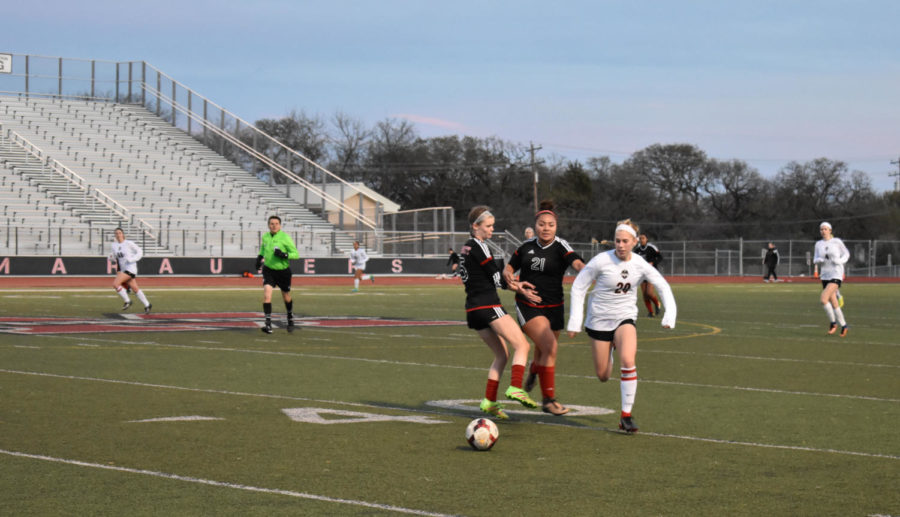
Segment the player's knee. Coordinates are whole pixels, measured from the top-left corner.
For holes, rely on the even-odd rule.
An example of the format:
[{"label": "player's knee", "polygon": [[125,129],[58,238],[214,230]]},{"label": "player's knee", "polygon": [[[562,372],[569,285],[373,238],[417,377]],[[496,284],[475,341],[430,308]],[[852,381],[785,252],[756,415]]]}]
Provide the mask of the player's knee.
[{"label": "player's knee", "polygon": [[597,376],[601,383],[602,382],[606,382],[609,380],[610,376],[608,370],[609,369],[603,369],[605,370],[601,372],[599,371],[597,372]]}]

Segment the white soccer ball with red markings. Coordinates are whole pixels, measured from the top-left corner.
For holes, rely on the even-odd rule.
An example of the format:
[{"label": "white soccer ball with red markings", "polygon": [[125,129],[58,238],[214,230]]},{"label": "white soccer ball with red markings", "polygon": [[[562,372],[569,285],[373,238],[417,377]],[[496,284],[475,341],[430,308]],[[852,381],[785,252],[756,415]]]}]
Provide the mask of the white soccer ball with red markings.
[{"label": "white soccer ball with red markings", "polygon": [[477,418],[469,423],[466,429],[466,440],[473,449],[481,451],[486,451],[491,449],[496,442],[499,436],[499,430],[495,423],[489,419],[485,418]]}]

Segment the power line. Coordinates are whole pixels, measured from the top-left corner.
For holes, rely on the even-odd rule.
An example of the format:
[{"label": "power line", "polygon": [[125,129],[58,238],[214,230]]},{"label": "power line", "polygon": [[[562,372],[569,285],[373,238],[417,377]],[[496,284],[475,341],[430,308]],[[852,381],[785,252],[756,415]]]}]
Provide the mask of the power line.
[{"label": "power line", "polygon": [[900,191],[900,158],[895,161],[891,161],[891,164],[898,165],[898,172],[894,172],[888,173],[888,177],[898,177],[894,184],[894,191]]}]

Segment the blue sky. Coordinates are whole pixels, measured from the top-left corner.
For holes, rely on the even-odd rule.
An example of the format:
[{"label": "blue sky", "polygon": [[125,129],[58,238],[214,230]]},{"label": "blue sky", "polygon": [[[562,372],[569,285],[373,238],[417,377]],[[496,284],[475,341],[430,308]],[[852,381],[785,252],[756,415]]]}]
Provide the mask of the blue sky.
[{"label": "blue sky", "polygon": [[891,161],[900,159],[900,2],[892,1],[581,1],[559,2],[514,1],[481,2],[369,1],[159,1],[151,2],[37,0],[4,7],[0,52],[108,60],[144,60],[246,120],[283,116],[295,109],[327,118],[339,110],[370,124],[389,117],[412,119],[422,137],[453,133],[542,145],[544,158],[552,154],[578,159],[608,154],[616,162],[653,143],[692,143],[718,159],[743,159],[769,177],[791,160],[805,161],[824,156],[868,173],[878,191],[893,188]]}]

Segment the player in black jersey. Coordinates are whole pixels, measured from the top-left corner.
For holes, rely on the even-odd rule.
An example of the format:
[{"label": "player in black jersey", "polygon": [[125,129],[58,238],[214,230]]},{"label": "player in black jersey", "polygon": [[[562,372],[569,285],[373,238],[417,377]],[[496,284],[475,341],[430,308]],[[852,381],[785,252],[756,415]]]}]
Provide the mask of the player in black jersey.
[{"label": "player in black jersey", "polygon": [[585,266],[585,262],[566,241],[557,237],[557,218],[552,201],[542,201],[535,217],[536,238],[525,241],[514,253],[504,271],[504,276],[508,282],[515,280],[515,272],[519,270],[519,280],[534,285],[541,299],[535,302],[522,295],[516,295],[516,305],[518,320],[525,333],[535,344],[534,356],[524,388],[530,392],[539,377],[543,401],[543,411],[556,415],[566,414],[569,410],[555,399],[555,368],[559,334],[564,327],[564,300],[563,279],[565,272],[571,265],[578,272]]},{"label": "player in black jersey", "polygon": [[[528,297],[534,286],[526,282],[506,282],[501,273],[500,266],[496,263],[486,242],[492,235],[495,218],[486,206],[476,206],[469,214],[470,232],[472,236],[460,250],[461,262],[458,270],[465,287],[466,297],[465,305],[468,327],[476,330],[480,337],[494,353],[494,359],[489,370],[485,396],[480,405],[481,410],[503,420],[509,418],[497,400],[499,382],[508,360],[507,342],[513,347],[514,351],[510,385],[504,394],[508,399],[515,400],[532,409],[538,406],[521,387],[529,351],[529,344],[518,325],[504,310],[496,288],[509,289]],[[538,299],[537,295],[531,294],[531,299]]]},{"label": "player in black jersey", "polygon": [[[447,264],[450,268],[451,273],[450,273],[449,277],[454,277],[458,276],[458,270],[460,263],[460,258],[458,254],[451,248],[448,249],[449,254]],[[442,275],[442,277],[447,278],[447,275]]]},{"label": "player in black jersey", "polygon": [[[648,242],[648,237],[644,234],[639,235],[639,244],[632,250],[643,258],[654,267],[658,269],[658,264],[662,262],[663,258],[662,254],[654,244]],[[641,284],[641,290],[643,302],[648,310],[648,316],[652,317],[660,312],[660,302],[653,286],[646,281]]]}]

